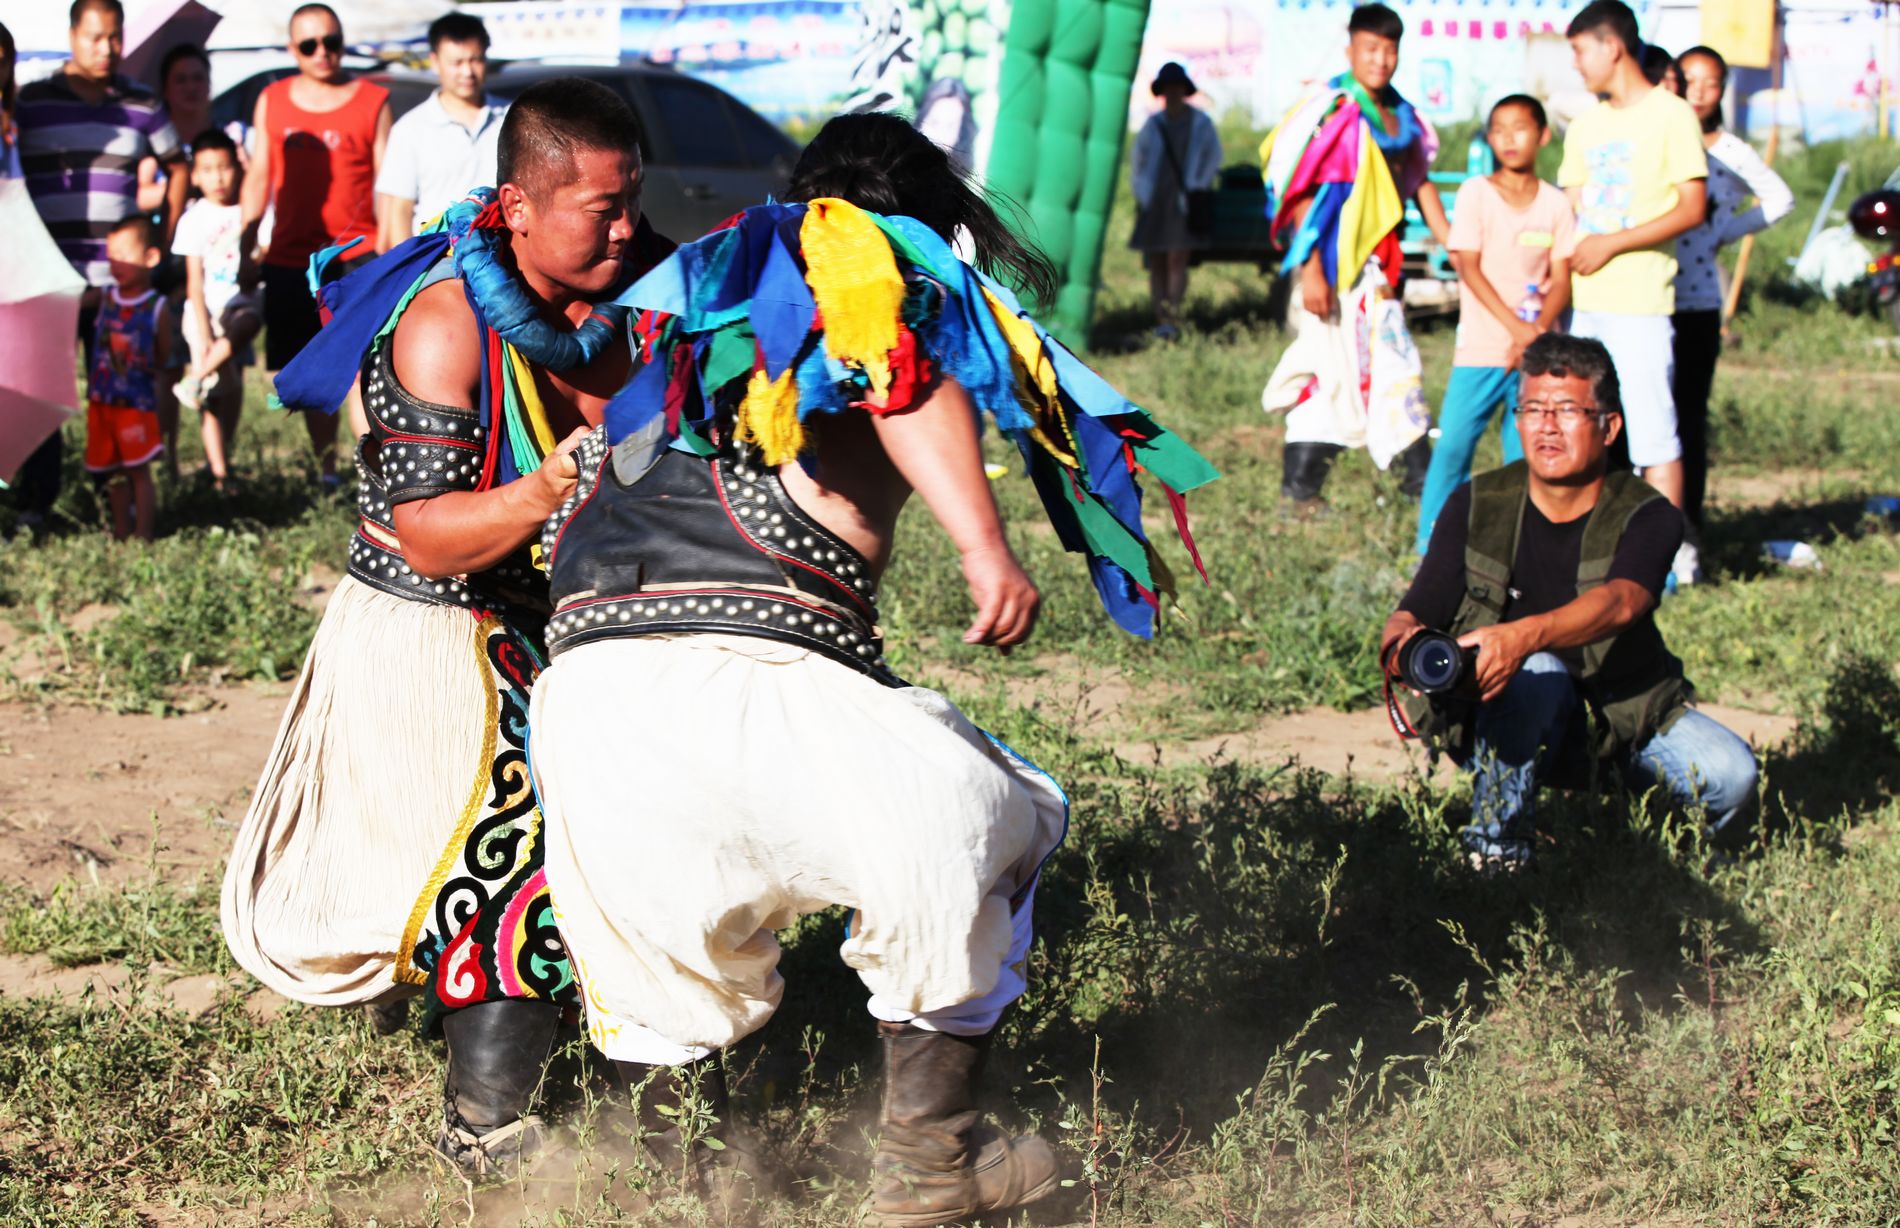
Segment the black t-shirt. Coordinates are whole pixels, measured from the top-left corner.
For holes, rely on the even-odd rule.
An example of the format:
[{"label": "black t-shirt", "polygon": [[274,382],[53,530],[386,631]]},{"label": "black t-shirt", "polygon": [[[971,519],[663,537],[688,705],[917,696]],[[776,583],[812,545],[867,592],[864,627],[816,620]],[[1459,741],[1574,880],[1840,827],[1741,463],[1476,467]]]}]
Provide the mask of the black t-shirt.
[{"label": "black t-shirt", "polygon": [[[1587,514],[1565,523],[1553,523],[1527,500],[1502,621],[1509,622],[1555,610],[1577,598],[1576,581]],[[1452,493],[1441,510],[1422,564],[1400,606],[1430,628],[1449,628],[1465,593],[1465,557],[1472,490],[1467,482]],[[1683,537],[1682,514],[1665,500],[1655,498],[1631,516],[1605,580],[1622,579],[1638,583],[1654,597],[1659,597]],[[1573,673],[1581,671],[1581,649],[1554,649]]]}]

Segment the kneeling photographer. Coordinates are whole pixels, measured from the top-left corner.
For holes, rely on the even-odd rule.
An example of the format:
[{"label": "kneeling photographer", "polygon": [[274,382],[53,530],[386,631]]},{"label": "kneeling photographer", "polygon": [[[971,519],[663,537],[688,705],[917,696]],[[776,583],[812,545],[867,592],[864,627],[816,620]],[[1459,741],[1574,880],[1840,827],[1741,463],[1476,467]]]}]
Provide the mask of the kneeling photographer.
[{"label": "kneeling photographer", "polygon": [[1682,516],[1661,494],[1627,471],[1610,469],[1609,448],[1623,427],[1617,375],[1607,350],[1595,340],[1552,333],[1536,338],[1523,353],[1517,423],[1526,459],[1478,476],[1449,497],[1415,580],[1381,635],[1382,662],[1393,682],[1393,717],[1474,774],[1474,814],[1462,836],[1476,869],[1514,869],[1533,858],[1535,800],[1540,781],[1587,782],[1592,758],[1615,764],[1642,787],[1660,783],[1681,803],[1705,807],[1711,832],[1726,826],[1754,797],[1757,765],[1746,741],[1689,705],[1694,692],[1654,624],[1653,613],[1683,534]]}]

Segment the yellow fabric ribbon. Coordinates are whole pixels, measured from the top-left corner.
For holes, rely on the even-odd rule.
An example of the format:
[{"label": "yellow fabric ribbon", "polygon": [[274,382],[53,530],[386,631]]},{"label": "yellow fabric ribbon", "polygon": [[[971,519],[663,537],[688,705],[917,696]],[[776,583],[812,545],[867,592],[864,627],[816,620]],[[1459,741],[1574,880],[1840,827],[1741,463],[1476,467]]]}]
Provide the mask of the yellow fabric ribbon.
[{"label": "yellow fabric ribbon", "polygon": [[868,377],[874,400],[887,398],[892,380],[888,354],[896,347],[906,289],[888,239],[872,219],[860,208],[840,199],[822,198],[810,201],[800,229],[800,241],[807,264],[806,277],[822,317],[827,354],[838,361],[861,368]]},{"label": "yellow fabric ribbon", "polygon": [[754,370],[735,418],[735,433],[740,440],[758,445],[764,465],[775,467],[795,460],[804,448],[804,433],[798,415],[798,389],[789,366],[776,381],[769,379],[763,370]]},{"label": "yellow fabric ribbon", "polygon": [[[1359,146],[1359,163],[1355,186],[1344,202],[1339,220],[1336,252],[1338,287],[1343,293],[1355,284],[1379,243],[1404,222],[1404,205],[1386,160],[1370,133],[1362,128]],[[1362,117],[1362,126],[1369,121]]]},{"label": "yellow fabric ribbon", "polygon": [[504,343],[506,356],[509,362],[515,387],[521,403],[523,420],[528,426],[543,457],[552,453],[557,444],[534,379],[531,366],[515,347]]},{"label": "yellow fabric ribbon", "polygon": [[1012,353],[1019,391],[1025,405],[1039,421],[1029,432],[1030,437],[1066,468],[1075,469],[1079,466],[1072,445],[1066,450],[1051,438],[1044,426],[1054,421],[1066,436],[1070,433],[1062,420],[1055,369],[1040,338],[1029,321],[1008,309],[987,287],[983,292],[988,307]]}]

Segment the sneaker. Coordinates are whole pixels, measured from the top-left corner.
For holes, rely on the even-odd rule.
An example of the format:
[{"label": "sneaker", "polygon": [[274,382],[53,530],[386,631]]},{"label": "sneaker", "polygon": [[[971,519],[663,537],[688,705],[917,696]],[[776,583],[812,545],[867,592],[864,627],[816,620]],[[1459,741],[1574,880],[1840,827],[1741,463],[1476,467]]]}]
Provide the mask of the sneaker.
[{"label": "sneaker", "polygon": [[1480,878],[1490,880],[1502,877],[1514,877],[1532,868],[1535,863],[1535,850],[1533,845],[1512,843],[1493,846],[1490,850],[1468,849],[1465,858],[1467,867]]},{"label": "sneaker", "polygon": [[1700,563],[1698,547],[1685,541],[1680,547],[1673,562],[1670,575],[1674,582],[1674,587],[1678,589],[1703,583],[1703,573]]},{"label": "sneaker", "polygon": [[200,381],[188,375],[175,382],[172,390],[181,408],[197,411],[202,408],[204,394],[208,391],[208,381]]},{"label": "sneaker", "polygon": [[1177,340],[1180,335],[1179,329],[1174,325],[1165,323],[1157,325],[1153,331],[1153,336],[1159,340],[1169,342]]}]

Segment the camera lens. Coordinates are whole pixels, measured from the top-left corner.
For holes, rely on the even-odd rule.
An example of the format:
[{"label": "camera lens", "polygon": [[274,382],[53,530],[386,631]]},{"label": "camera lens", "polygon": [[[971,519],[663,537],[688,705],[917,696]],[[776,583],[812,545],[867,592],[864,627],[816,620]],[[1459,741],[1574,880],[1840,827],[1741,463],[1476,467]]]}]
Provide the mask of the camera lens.
[{"label": "camera lens", "polygon": [[1460,665],[1453,645],[1435,639],[1422,645],[1413,660],[1414,674],[1424,689],[1433,691],[1447,687],[1456,680]]},{"label": "camera lens", "polygon": [[1427,630],[1419,634],[1406,644],[1400,663],[1400,671],[1408,686],[1423,694],[1434,695],[1448,693],[1458,684],[1466,666],[1466,654],[1453,638],[1441,632]]}]

